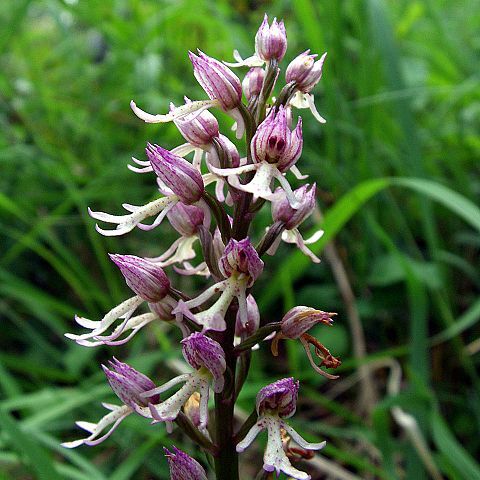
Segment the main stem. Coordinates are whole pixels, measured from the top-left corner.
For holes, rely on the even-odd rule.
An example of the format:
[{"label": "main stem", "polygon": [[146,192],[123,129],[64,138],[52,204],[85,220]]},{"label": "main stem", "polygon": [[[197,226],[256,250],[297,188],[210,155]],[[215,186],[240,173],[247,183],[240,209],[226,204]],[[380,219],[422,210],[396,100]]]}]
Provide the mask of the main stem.
[{"label": "main stem", "polygon": [[234,435],[235,376],[236,364],[236,356],[233,350],[233,344],[235,329],[235,314],[231,308],[227,314],[227,330],[223,332],[221,344],[225,352],[226,362],[228,375],[224,390],[215,394],[215,436],[217,449],[217,453],[215,457],[215,471],[217,480],[239,480],[238,461],[238,455],[235,448]]}]

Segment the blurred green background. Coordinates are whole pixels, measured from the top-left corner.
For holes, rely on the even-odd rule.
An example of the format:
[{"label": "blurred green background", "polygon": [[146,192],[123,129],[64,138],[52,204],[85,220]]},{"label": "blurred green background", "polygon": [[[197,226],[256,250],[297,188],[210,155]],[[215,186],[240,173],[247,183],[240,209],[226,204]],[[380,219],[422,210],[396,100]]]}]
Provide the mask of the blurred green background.
[{"label": "blurred green background", "polygon": [[[96,233],[86,207],[119,214],[122,201],[140,205],[155,195],[151,176],[135,175],[125,168],[132,154],[142,159],[146,140],[171,148],[182,142],[174,125],[145,125],[130,112],[130,99],[151,112],[165,112],[170,101],[180,104],[185,93],[194,100],[206,98],[193,77],[186,50],[198,48],[217,58],[231,61],[234,47],[245,57],[253,52],[253,38],[265,11],[286,21],[289,45],[284,65],[302,51],[329,52],[322,81],[315,90],[317,109],[329,120],[325,127],[316,123],[308,111],[303,111],[305,146],[299,167],[318,183],[325,237],[314,246],[324,262],[313,266],[291,247],[281,246],[281,255],[267,260],[267,272],[255,291],[265,321],[277,320],[292,305],[304,304],[339,313],[334,328],[318,328],[314,334],[344,360],[339,381],[327,383],[309,368],[300,344],[285,342],[280,361],[274,361],[267,346],[254,354],[252,370],[238,406],[248,415],[259,387],[291,373],[301,380],[299,407],[292,423],[307,439],[329,441],[322,455],[302,466],[316,479],[480,479],[480,424],[479,333],[480,167],[480,0],[251,1],[159,0],[3,0],[0,10],[0,310],[2,334],[0,340],[0,479],[167,479],[168,475],[161,447],[174,444],[196,455],[193,445],[177,431],[167,437],[163,426],[151,426],[142,418],[128,418],[102,446],[68,451],[58,445],[83,434],[73,426],[76,419],[95,421],[104,413],[99,402],[114,400],[98,365],[113,354],[161,382],[171,377],[180,358],[177,332],[154,324],[124,347],[85,349],[62,337],[65,331],[79,331],[72,320],[75,313],[96,319],[128,295],[128,289],[105,252],[157,255],[175,238],[170,226],[107,240]],[[246,480],[262,466],[259,443],[243,455]],[[193,280],[175,278],[175,285],[194,293]],[[257,236],[271,217],[267,207],[257,224]],[[232,121],[219,114],[225,130]]]}]

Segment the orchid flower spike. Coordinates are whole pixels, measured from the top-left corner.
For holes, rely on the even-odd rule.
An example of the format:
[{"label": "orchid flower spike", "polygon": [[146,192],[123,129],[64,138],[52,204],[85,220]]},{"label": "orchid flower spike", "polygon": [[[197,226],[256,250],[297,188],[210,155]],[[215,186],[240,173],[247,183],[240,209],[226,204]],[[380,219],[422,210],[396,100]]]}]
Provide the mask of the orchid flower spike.
[{"label": "orchid flower spike", "polygon": [[[254,199],[261,198],[272,201],[273,195],[271,185],[274,179],[278,180],[293,208],[299,208],[299,203],[295,196],[289,183],[283,175],[297,162],[301,154],[303,145],[302,124],[300,116],[296,127],[293,131],[289,130],[287,119],[287,110],[282,105],[277,110],[272,108],[266,119],[261,123],[252,139],[251,146],[254,162],[237,168],[216,168],[212,167],[212,171],[218,175],[227,176],[229,184],[238,190],[251,193]],[[242,184],[239,177],[243,173],[255,171],[253,179],[246,184]]]},{"label": "orchid flower spike", "polygon": [[[109,361],[110,368],[102,365],[109,384],[114,392],[123,403],[123,407],[104,403],[103,406],[110,411],[97,424],[81,421],[76,422],[77,425],[91,434],[86,438],[70,442],[63,443],[62,446],[68,448],[74,448],[84,444],[90,446],[97,445],[109,437],[122,421],[132,413],[136,411],[137,406],[141,406],[146,407],[149,402],[159,403],[159,395],[143,396],[144,393],[155,388],[155,385],[150,379],[127,364],[113,358],[113,361]],[[108,427],[110,427],[106,434],[100,435]]]},{"label": "orchid flower spike", "polygon": [[211,383],[214,392],[219,393],[224,388],[224,373],[226,369],[225,354],[219,343],[199,332],[195,332],[181,341],[183,354],[186,361],[194,370],[193,372],[179,375],[163,385],[142,394],[145,399],[154,395],[158,395],[168,390],[177,384],[184,383],[183,387],[174,394],[161,403],[150,401],[148,407],[137,405],[136,410],[139,414],[151,418],[156,422],[172,421],[176,419],[181,409],[194,392],[198,392],[200,396],[199,405],[199,430],[207,433],[209,388]]},{"label": "orchid flower spike", "polygon": [[[336,379],[339,377],[326,372],[319,367],[323,366],[335,369],[341,365],[341,360],[333,356],[327,348],[311,335],[307,333],[312,327],[320,323],[329,326],[333,325],[333,317],[336,313],[326,312],[303,306],[297,306],[288,311],[282,319],[280,331],[276,334],[272,341],[271,350],[274,356],[278,356],[278,342],[282,339],[299,339],[304,348],[310,363],[316,372],[325,377],[331,379]],[[316,364],[312,356],[310,345],[314,346],[316,356],[321,359],[320,366]]]},{"label": "orchid flower spike", "polygon": [[164,451],[168,462],[170,473],[170,480],[208,480],[205,470],[196,460],[184,452],[173,446],[171,451],[164,447]]},{"label": "orchid flower spike", "polygon": [[[134,336],[142,327],[155,320],[160,319],[168,321],[172,320],[172,309],[178,304],[170,295],[170,281],[161,267],[145,259],[131,255],[111,255],[110,258],[119,268],[124,277],[127,284],[136,295],[126,300],[112,309],[99,321],[95,321],[82,317],[76,316],[75,321],[81,326],[91,331],[80,335],[68,333],[64,335],[81,345],[91,347],[106,344],[116,345],[124,343]],[[145,302],[149,304],[150,313],[133,316],[138,307]],[[119,318],[121,321],[110,335],[103,335]],[[116,340],[126,331],[132,331],[124,340]]]},{"label": "orchid flower spike", "polygon": [[237,444],[236,450],[240,453],[250,446],[260,432],[267,429],[268,437],[267,444],[264,455],[264,470],[268,472],[276,471],[278,477],[280,472],[299,480],[308,480],[312,477],[306,473],[298,470],[292,466],[284,450],[283,445],[282,431],[286,431],[294,441],[303,448],[309,450],[321,450],[327,442],[315,443],[310,443],[304,440],[285,420],[295,414],[299,387],[299,382],[291,378],[285,378],[277,381],[261,389],[257,395],[256,406],[258,417],[256,424],[252,427],[243,440]]},{"label": "orchid flower spike", "polygon": [[293,106],[300,109],[309,108],[316,120],[323,124],[327,122],[317,111],[314,101],[314,95],[310,92],[320,80],[322,76],[323,65],[328,53],[324,53],[319,60],[315,61],[317,54],[311,54],[309,49],[295,58],[288,66],[286,70],[286,83],[295,82],[296,88],[296,92],[290,103]]},{"label": "orchid flower spike", "polygon": [[[263,270],[263,263],[248,237],[240,241],[232,239],[228,243],[222,256],[219,261],[219,269],[226,278],[210,287],[197,297],[186,302],[180,301],[173,313],[180,313],[202,326],[204,331],[211,330],[221,331],[226,330],[225,315],[232,301],[236,296],[239,306],[239,313],[241,320],[245,325],[248,321],[248,310],[246,296],[246,289],[251,287]],[[217,301],[208,309],[196,314],[190,310],[207,302],[214,294],[222,292]]]},{"label": "orchid flower spike", "polygon": [[319,263],[320,259],[306,246],[316,242],[323,236],[324,231],[320,229],[315,232],[311,237],[305,240],[300,233],[298,228],[301,223],[312,214],[316,204],[316,184],[311,185],[306,184],[295,190],[294,194],[299,203],[299,208],[293,209],[285,193],[281,188],[277,188],[273,197],[271,205],[272,217],[275,222],[280,222],[284,224],[285,229],[272,245],[266,253],[274,255],[281,240],[287,243],[294,244],[315,263]]}]

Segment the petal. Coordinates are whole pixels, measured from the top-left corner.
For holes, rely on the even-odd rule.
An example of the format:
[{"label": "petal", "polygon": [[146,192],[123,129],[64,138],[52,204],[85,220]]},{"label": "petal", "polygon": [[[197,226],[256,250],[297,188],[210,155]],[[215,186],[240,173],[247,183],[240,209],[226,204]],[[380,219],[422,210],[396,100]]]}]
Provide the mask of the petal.
[{"label": "petal", "polygon": [[185,104],[175,108],[174,111],[164,115],[159,114],[155,115],[150,114],[137,107],[136,103],[132,100],[130,106],[134,113],[134,114],[147,123],[163,123],[173,121],[174,119],[183,117],[194,112],[200,113],[206,109],[218,106],[218,101],[214,100],[200,101],[196,101]]},{"label": "petal", "polygon": [[[134,296],[115,307],[106,314],[101,321],[95,322],[95,326],[90,333],[78,335],[67,333],[65,336],[76,341],[79,340],[84,340],[95,337],[97,335],[101,334],[111,326],[116,320],[125,316],[125,318],[130,317],[135,310],[144,300],[138,296]],[[91,322],[87,328],[92,328],[94,322]]]},{"label": "petal", "polygon": [[236,452],[240,453],[247,449],[255,439],[260,432],[265,429],[265,423],[263,417],[260,417],[256,424],[252,427],[243,439],[236,446]]},{"label": "petal", "polygon": [[234,50],[233,55],[234,59],[238,62],[235,63],[223,62],[227,66],[236,68],[237,67],[252,67],[263,66],[265,62],[256,55],[255,54],[249,57],[242,59],[241,55],[239,54],[238,50]]},{"label": "petal", "polygon": [[327,122],[326,121],[318,112],[315,105],[314,100],[314,95],[312,94],[308,94],[308,103],[310,110],[312,113],[314,117],[318,122],[323,124]]},{"label": "petal", "polygon": [[306,174],[302,174],[296,165],[294,165],[290,167],[290,170],[298,180],[303,180],[309,177],[310,176]]},{"label": "petal", "polygon": [[282,420],[281,425],[295,442],[301,447],[308,450],[318,450],[323,449],[326,445],[326,441],[318,443],[310,443],[303,439],[289,424]]},{"label": "petal", "polygon": [[[91,433],[91,435],[83,439],[70,442],[61,443],[64,448],[75,448],[83,444],[91,446],[97,445],[109,437],[122,421],[134,411],[128,406],[123,406],[121,407],[117,407],[101,419],[96,425],[88,422],[77,422],[77,425]],[[108,425],[113,425],[103,436],[99,437],[98,436]]]}]

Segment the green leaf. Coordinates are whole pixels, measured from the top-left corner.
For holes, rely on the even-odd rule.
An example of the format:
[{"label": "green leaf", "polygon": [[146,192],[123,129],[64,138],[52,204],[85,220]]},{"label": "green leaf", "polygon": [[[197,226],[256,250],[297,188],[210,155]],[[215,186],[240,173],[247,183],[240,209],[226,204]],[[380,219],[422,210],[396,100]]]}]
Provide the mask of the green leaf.
[{"label": "green leaf", "polygon": [[61,480],[62,478],[54,468],[52,456],[26,433],[23,428],[19,425],[17,421],[2,409],[0,409],[0,422],[4,431],[8,436],[12,445],[17,451],[26,461],[26,465],[30,470],[38,475],[38,478],[53,480]]},{"label": "green leaf", "polygon": [[480,466],[463,447],[457,440],[451,432],[447,424],[438,411],[434,410],[431,415],[431,423],[433,440],[439,450],[452,466],[454,466],[465,480],[480,480]]}]

